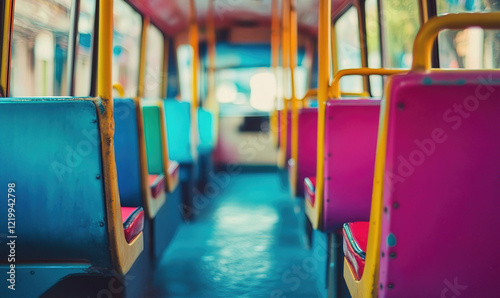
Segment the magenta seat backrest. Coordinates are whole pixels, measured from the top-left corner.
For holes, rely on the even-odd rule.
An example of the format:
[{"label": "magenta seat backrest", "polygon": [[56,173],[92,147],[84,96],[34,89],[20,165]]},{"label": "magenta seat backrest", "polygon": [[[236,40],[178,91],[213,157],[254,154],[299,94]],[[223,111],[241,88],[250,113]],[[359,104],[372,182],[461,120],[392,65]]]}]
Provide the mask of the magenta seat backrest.
[{"label": "magenta seat backrest", "polygon": [[370,213],[378,128],[380,112],[380,99],[350,99],[348,100],[328,100],[326,107],[325,127],[324,208],[324,231],[329,232],[336,232],[345,222],[360,221],[368,221]]},{"label": "magenta seat backrest", "polygon": [[287,136],[286,159],[287,163],[288,161],[291,157],[291,132],[292,128],[291,117],[291,112],[289,109],[287,112]]},{"label": "magenta seat backrest", "polygon": [[[287,112],[287,139],[286,158],[287,163],[288,161],[291,157],[291,112],[289,109]],[[281,113],[282,112],[278,113],[278,146],[281,146]]]},{"label": "magenta seat backrest", "polygon": [[318,110],[317,108],[304,108],[299,111],[298,124],[299,122],[298,141],[297,176],[296,187],[297,185],[297,196],[304,197],[304,179],[307,177],[312,177],[316,176],[317,136]]},{"label": "magenta seat backrest", "polygon": [[500,279],[499,275],[500,255],[500,74],[486,71],[464,73],[454,72],[426,74],[413,73],[393,77],[390,92],[390,97],[385,175],[383,189],[383,204],[379,290],[379,297],[407,297],[416,295],[420,297],[492,297],[500,294]]}]

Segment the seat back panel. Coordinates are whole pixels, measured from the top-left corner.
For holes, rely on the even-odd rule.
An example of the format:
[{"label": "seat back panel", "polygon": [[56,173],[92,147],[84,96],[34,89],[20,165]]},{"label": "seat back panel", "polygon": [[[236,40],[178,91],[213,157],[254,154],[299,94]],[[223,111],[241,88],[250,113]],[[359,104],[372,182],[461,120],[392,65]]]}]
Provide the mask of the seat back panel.
[{"label": "seat back panel", "polygon": [[209,153],[213,151],[215,144],[214,115],[210,111],[200,107],[198,110],[198,126],[200,141],[198,148],[199,152],[205,153]]},{"label": "seat back panel", "polygon": [[[0,99],[0,118],[3,122],[0,126],[0,183],[5,187],[10,183],[15,183],[15,207],[16,263],[50,260],[54,262],[88,261],[96,266],[109,268],[111,264],[109,252],[101,161],[101,146],[96,105],[89,100],[43,99],[17,99]],[[0,205],[0,219],[7,227],[7,197],[4,203]],[[5,243],[0,248],[0,254],[7,256],[9,248]]]},{"label": "seat back panel", "polygon": [[484,71],[465,73],[411,74],[393,78],[390,93],[386,163],[383,194],[383,206],[387,209],[382,218],[381,252],[387,257],[380,259],[380,283],[385,286],[392,282],[393,290],[378,290],[382,297],[402,297],[409,293],[417,293],[421,296],[464,296],[487,297],[500,292],[500,284],[498,280],[498,267],[500,263],[500,239],[497,235],[500,224],[500,174],[500,75]]},{"label": "seat back panel", "polygon": [[114,134],[115,150],[115,157],[117,169],[119,191],[121,204],[125,207],[133,207],[142,206],[141,182],[140,171],[139,148],[136,108],[134,100],[125,98],[115,98],[114,103],[115,135]]},{"label": "seat back panel", "polygon": [[317,138],[317,134],[318,112],[317,108],[304,108],[300,110],[298,119],[299,123],[298,142],[297,179],[297,196],[304,196],[304,179],[307,177],[314,177],[316,174]]},{"label": "seat back panel", "polygon": [[161,124],[161,114],[160,107],[156,105],[144,105],[143,108],[144,128],[146,148],[148,170],[149,174],[158,175],[164,173],[163,166],[162,143]]},{"label": "seat back panel", "polygon": [[169,158],[180,163],[193,163],[194,160],[193,156],[194,152],[191,133],[191,105],[187,102],[180,102],[174,99],[168,99],[164,101],[167,132],[167,137]]},{"label": "seat back panel", "polygon": [[375,162],[377,135],[380,111],[380,100],[364,99],[350,99],[348,100],[331,100],[327,102],[325,124],[325,166],[324,171],[325,175],[324,198],[324,229],[329,232],[333,232],[341,228],[344,223],[355,221],[369,221]]}]

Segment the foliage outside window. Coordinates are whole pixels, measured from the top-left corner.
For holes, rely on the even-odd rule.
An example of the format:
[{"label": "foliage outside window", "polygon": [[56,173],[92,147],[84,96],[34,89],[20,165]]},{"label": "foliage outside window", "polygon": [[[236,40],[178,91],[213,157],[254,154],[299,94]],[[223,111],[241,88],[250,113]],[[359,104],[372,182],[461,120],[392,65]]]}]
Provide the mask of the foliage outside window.
[{"label": "foliage outside window", "polygon": [[[359,68],[362,66],[361,59],[360,38],[358,16],[357,8],[353,6],[342,15],[335,23],[335,29],[337,48],[337,54],[338,70],[353,68]],[[363,92],[363,79],[359,76],[349,76],[342,79],[340,83],[341,89],[344,92]]]},{"label": "foliage outside window", "polygon": [[[440,67],[445,68],[467,68],[471,69],[490,68],[496,68],[500,67],[500,31],[496,30],[484,30],[477,28],[470,28],[463,30],[446,30],[441,32],[438,38]],[[470,12],[500,11],[500,0],[476,0],[460,1],[438,0],[437,3],[438,14]]]},{"label": "foliage outside window", "polygon": [[381,20],[383,28],[384,46],[384,67],[391,68],[410,68],[412,63],[412,57],[413,43],[420,26],[419,15],[418,1],[382,0],[382,13]]}]

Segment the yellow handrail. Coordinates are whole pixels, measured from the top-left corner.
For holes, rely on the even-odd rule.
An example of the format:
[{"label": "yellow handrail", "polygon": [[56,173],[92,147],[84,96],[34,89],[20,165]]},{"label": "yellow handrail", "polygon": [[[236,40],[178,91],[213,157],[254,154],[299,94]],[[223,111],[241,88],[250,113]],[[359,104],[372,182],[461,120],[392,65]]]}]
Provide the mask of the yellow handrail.
[{"label": "yellow handrail", "polygon": [[301,104],[302,102],[302,107],[306,107],[306,104],[307,100],[313,97],[317,97],[318,91],[317,89],[309,89],[306,93],[300,100]]},{"label": "yellow handrail", "polygon": [[1,29],[3,31],[1,45],[1,64],[2,66],[0,70],[0,89],[1,93],[0,95],[5,97],[9,96],[10,66],[10,59],[12,47],[11,48],[12,38],[13,15],[14,7],[13,9],[14,1],[4,1],[3,5],[4,7],[3,23]]},{"label": "yellow handrail", "polygon": [[192,66],[192,116],[194,121],[197,113],[198,103],[198,73],[199,59],[198,28],[196,14],[196,9],[195,5],[194,0],[190,0],[190,18],[189,37],[189,41],[192,48],[193,54],[191,66]]},{"label": "yellow handrail", "polygon": [[[296,165],[298,154],[298,119],[299,101],[296,96],[295,83],[295,69],[297,65],[297,39],[298,35],[297,28],[297,14],[295,0],[290,0],[290,6],[289,12],[290,18],[290,31],[289,29],[290,37],[290,73],[291,95],[291,143],[290,141],[291,149],[291,159],[296,162],[293,164]],[[296,187],[297,167],[293,166],[290,174],[291,180],[290,184],[293,196],[295,196]]]},{"label": "yellow handrail", "polygon": [[[329,48],[331,45],[331,0],[319,0],[318,35],[318,102],[325,102],[328,98],[328,91],[330,76],[330,60],[331,58]],[[306,213],[314,229],[322,228],[323,192],[323,183],[322,179],[317,179],[315,196],[316,196],[314,207],[310,202],[306,200]],[[319,178],[323,173],[323,165],[322,162],[324,154],[324,148],[319,137],[318,139],[317,163],[316,176]],[[318,117],[318,136],[324,135],[325,118]],[[325,105],[318,105],[318,115],[325,114]]]},{"label": "yellow handrail", "polygon": [[278,157],[278,166],[283,169],[286,165],[287,137],[287,130],[288,122],[287,124],[288,111],[289,107],[288,107],[286,94],[287,84],[287,71],[289,67],[290,48],[289,21],[289,1],[282,1],[282,20],[281,24],[282,28],[282,49],[283,91],[283,108],[280,113],[280,145]]},{"label": "yellow handrail", "polygon": [[114,83],[112,86],[114,90],[116,90],[118,93],[120,98],[124,98],[125,96],[125,92],[123,86],[119,83]]},{"label": "yellow handrail", "polygon": [[[397,69],[375,68],[358,68],[354,69],[344,69],[339,71],[335,74],[330,86],[329,89],[331,97],[335,99],[341,98],[342,94],[340,88],[340,79],[345,76],[358,75],[364,76],[375,75],[380,75],[384,76],[397,74],[406,72],[409,70],[401,69]],[[368,92],[364,92],[358,95],[363,95],[369,96]],[[356,93],[351,93],[353,95],[357,95]],[[344,95],[349,94],[349,93],[344,93]]]},{"label": "yellow handrail", "polygon": [[[278,70],[279,58],[280,36],[280,30],[278,0],[272,0],[272,5],[271,36],[271,64],[276,80],[276,90],[278,90],[279,83],[278,82]],[[271,117],[271,131],[274,145],[277,146],[278,142],[278,112],[279,114],[278,105],[278,92],[276,92],[274,100],[274,108]]]},{"label": "yellow handrail", "polygon": [[101,132],[101,149],[103,172],[103,179],[106,202],[106,213],[108,220],[108,236],[113,265],[120,274],[127,273],[143,249],[143,237],[142,232],[129,244],[125,239],[123,228],[123,223],[120,211],[121,207],[118,187],[114,145],[114,125],[113,108],[112,85],[112,52],[113,30],[113,1],[99,1],[98,56],[97,91],[97,96],[95,103],[101,111],[98,115]]},{"label": "yellow handrail", "polygon": [[415,39],[413,49],[413,59],[412,70],[429,70],[431,67],[431,54],[433,43],[439,32],[446,29],[457,30],[475,26],[485,29],[500,29],[500,12],[493,12],[489,13],[468,13],[452,14],[431,18],[419,31]]}]

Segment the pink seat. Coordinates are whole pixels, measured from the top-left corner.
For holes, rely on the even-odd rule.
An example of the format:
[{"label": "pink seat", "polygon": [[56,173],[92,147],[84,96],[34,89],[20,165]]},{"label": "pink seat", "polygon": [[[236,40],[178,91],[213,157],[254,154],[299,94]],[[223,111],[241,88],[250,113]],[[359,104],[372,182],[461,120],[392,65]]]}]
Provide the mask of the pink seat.
[{"label": "pink seat", "polygon": [[316,184],[316,177],[308,177],[304,179],[305,196],[306,200],[308,200],[312,206],[314,206],[315,200],[315,196],[316,188],[315,190]]},{"label": "pink seat", "polygon": [[367,245],[368,232],[369,226],[369,222],[356,222],[344,224],[343,231],[343,248],[344,254],[346,258],[354,270],[356,279],[359,280],[363,273],[365,264],[365,257]]},{"label": "pink seat", "polygon": [[378,129],[380,110],[380,100],[364,99],[350,99],[348,100],[328,100],[326,107],[325,129],[324,202],[324,231],[329,232],[334,232],[341,228],[344,223],[358,221],[369,221],[373,182]]},{"label": "pink seat", "polygon": [[287,135],[286,154],[286,161],[288,161],[291,157],[291,131],[292,127],[291,118],[291,112],[292,111],[288,110],[287,117]]},{"label": "pink seat", "polygon": [[125,236],[126,241],[129,243],[137,236],[143,231],[144,223],[144,212],[142,207],[121,207],[121,211]]},{"label": "pink seat", "polygon": [[157,198],[160,193],[165,190],[166,183],[165,180],[165,176],[162,174],[158,175],[148,175],[149,182],[151,193],[153,197],[153,198]]},{"label": "pink seat", "polygon": [[304,186],[303,182],[306,177],[316,176],[317,134],[318,112],[317,108],[304,108],[299,111],[298,124],[299,122],[298,141],[298,157],[296,162],[297,168],[297,180],[296,182],[297,188],[296,192],[297,196],[304,196]]},{"label": "pink seat", "polygon": [[383,185],[383,204],[378,292],[380,297],[407,297],[416,293],[421,297],[491,297],[500,294],[499,270],[500,260],[500,238],[498,234],[500,220],[500,73],[492,71],[453,72],[414,73],[395,76],[391,80],[387,110],[387,146]]}]

